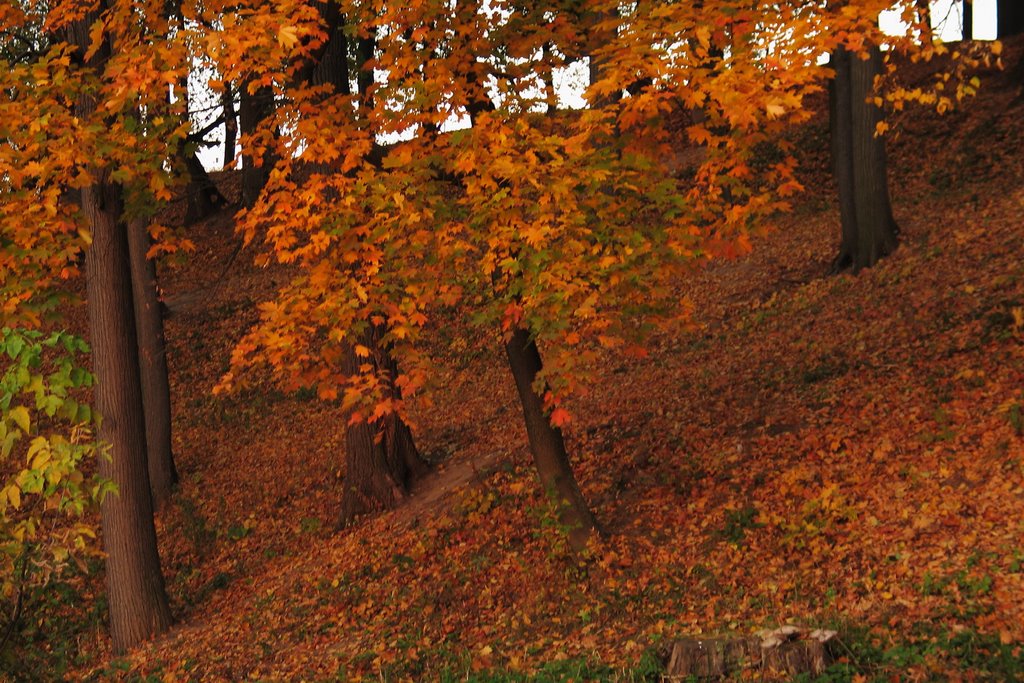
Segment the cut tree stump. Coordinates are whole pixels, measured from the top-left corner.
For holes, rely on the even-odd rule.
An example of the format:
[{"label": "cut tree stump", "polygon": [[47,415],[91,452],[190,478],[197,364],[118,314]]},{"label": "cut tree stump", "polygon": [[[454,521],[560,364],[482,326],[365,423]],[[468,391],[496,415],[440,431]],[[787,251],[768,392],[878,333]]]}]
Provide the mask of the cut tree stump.
[{"label": "cut tree stump", "polygon": [[776,629],[761,631],[751,636],[727,636],[704,638],[683,638],[670,643],[664,680],[673,683],[684,681],[691,676],[700,679],[715,679],[733,675],[746,670],[758,670],[764,673],[774,673],[792,676],[803,673],[819,675],[835,660],[831,647],[835,642],[836,632],[788,625]]}]

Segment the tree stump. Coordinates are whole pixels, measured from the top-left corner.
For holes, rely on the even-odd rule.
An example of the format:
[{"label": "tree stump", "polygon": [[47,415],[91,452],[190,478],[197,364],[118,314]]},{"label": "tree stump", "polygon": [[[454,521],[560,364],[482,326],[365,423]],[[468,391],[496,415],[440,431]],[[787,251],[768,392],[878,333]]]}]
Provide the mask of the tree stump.
[{"label": "tree stump", "polygon": [[788,625],[776,629],[761,631],[751,636],[726,636],[706,638],[685,638],[674,641],[670,644],[664,680],[673,683],[681,682],[690,677],[701,679],[718,679],[750,669],[793,676],[803,673],[819,675],[831,664],[834,658],[831,648],[836,632]]}]

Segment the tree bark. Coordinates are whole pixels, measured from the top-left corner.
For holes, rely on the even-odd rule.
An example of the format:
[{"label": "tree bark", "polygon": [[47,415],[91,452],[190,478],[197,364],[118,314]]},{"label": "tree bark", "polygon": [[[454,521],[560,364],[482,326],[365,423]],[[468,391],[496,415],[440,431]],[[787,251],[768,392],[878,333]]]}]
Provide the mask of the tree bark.
[{"label": "tree bark", "polygon": [[1001,39],[1024,32],[1024,2],[1021,0],[997,0],[997,38]]},{"label": "tree bark", "polygon": [[974,23],[973,16],[973,0],[962,0],[962,40],[973,40],[973,27]]},{"label": "tree bark", "polygon": [[[242,149],[242,175],[241,192],[242,205],[248,208],[254,205],[269,177],[269,172],[273,164],[273,153],[267,148],[260,157],[255,156],[252,150],[246,148],[251,146],[251,140],[247,140]],[[262,121],[273,112],[273,90],[267,86],[258,87],[255,92],[250,92],[248,84],[244,82],[240,89],[240,100],[239,113],[240,129],[243,136],[253,136]]]},{"label": "tree bark", "polygon": [[590,537],[597,529],[596,521],[580,490],[570,464],[561,429],[552,425],[545,414],[542,399],[535,390],[534,383],[543,366],[538,348],[525,329],[517,328],[505,345],[508,361],[519,395],[532,456],[542,485],[547,495],[556,506],[559,523],[565,530],[571,547],[578,552],[585,548]]},{"label": "tree bark", "polygon": [[158,555],[147,461],[146,432],[140,376],[127,237],[121,209],[120,188],[104,179],[83,189],[82,205],[93,235],[86,259],[88,314],[94,372],[96,376],[95,403],[101,418],[98,437],[110,446],[110,458],[99,458],[99,475],[117,485],[117,492],[104,498],[101,508],[103,545],[107,558],[107,581],[111,634],[114,652],[121,653],[143,641],[168,629],[172,621]]},{"label": "tree bark", "polygon": [[842,233],[840,252],[834,263],[836,273],[848,267],[856,271],[873,265],[896,248],[898,240],[898,227],[892,215],[887,176],[887,163],[884,138],[875,135],[876,127],[883,117],[881,109],[874,104],[874,79],[881,71],[881,53],[877,47],[872,48],[869,59],[862,61],[840,46],[833,54],[835,77],[832,84],[830,103],[832,122],[831,136],[834,171],[838,187]]},{"label": "tree bark", "polygon": [[128,227],[128,239],[142,394],[145,417],[148,470],[154,509],[160,509],[170,496],[178,479],[172,451],[171,424],[171,406],[162,309],[159,302],[155,262],[147,257],[151,242],[146,221],[135,220]]},{"label": "tree bark", "polygon": [[186,226],[193,225],[217,213],[229,203],[219,190],[198,158],[196,151],[182,142],[179,149],[179,153],[185,164],[189,179],[186,188],[186,211],[183,221]]},{"label": "tree bark", "polygon": [[[148,476],[145,435],[128,245],[121,188],[110,180],[108,171],[93,168],[94,183],[81,189],[81,206],[92,235],[86,258],[87,305],[93,368],[96,379],[94,405],[102,417],[98,430],[99,439],[109,445],[109,458],[99,458],[98,475],[116,484],[117,492],[105,497],[101,505],[101,525],[106,564],[110,627],[114,651],[119,654],[150,637],[167,630],[172,621],[159,560]],[[106,6],[104,2],[67,28],[69,43],[77,48],[75,59],[82,60],[90,44],[90,29]],[[83,95],[77,104],[77,115],[85,120],[95,115],[96,103],[91,95]],[[109,43],[105,42],[84,66],[99,70],[110,55]]]},{"label": "tree bark", "polygon": [[237,114],[234,101],[234,93],[230,82],[226,82],[224,92],[221,98],[222,106],[224,110],[225,132],[223,159],[222,167],[226,169],[235,162],[235,151],[237,143],[238,125]]},{"label": "tree bark", "polygon": [[[350,422],[346,426],[346,466],[338,528],[348,526],[360,515],[394,507],[408,495],[411,484],[428,470],[428,465],[421,457],[415,445],[411,431],[398,414],[392,413],[379,420]],[[371,358],[359,359],[352,347],[346,349],[342,371],[349,376],[357,376],[361,364],[371,362],[393,379],[397,373],[397,365],[380,341],[379,331],[371,331],[361,343],[373,353]],[[399,389],[392,384],[391,390],[396,398],[400,398]]]}]

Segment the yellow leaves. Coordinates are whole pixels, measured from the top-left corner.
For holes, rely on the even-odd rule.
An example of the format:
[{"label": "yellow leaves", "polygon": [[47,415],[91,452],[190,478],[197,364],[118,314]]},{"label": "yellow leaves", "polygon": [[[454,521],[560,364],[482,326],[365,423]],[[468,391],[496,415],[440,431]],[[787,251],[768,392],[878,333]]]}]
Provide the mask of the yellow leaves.
[{"label": "yellow leaves", "polygon": [[29,446],[26,457],[29,463],[29,468],[33,470],[41,470],[50,461],[51,457],[50,443],[47,438],[41,436],[35,438]]},{"label": "yellow leaves", "polygon": [[786,110],[780,101],[769,101],[765,106],[766,114],[769,120],[777,119],[781,117],[785,114]]},{"label": "yellow leaves", "polygon": [[23,406],[17,406],[9,410],[9,417],[18,427],[23,433],[28,434],[30,430],[31,422],[30,415],[27,408]]},{"label": "yellow leaves", "polygon": [[277,32],[277,41],[280,46],[287,49],[293,48],[299,41],[297,26],[287,25],[279,28]]},{"label": "yellow leaves", "polygon": [[0,503],[3,503],[0,509],[8,504],[15,509],[19,509],[21,505],[21,488],[14,484],[9,484],[0,491]]},{"label": "yellow leaves", "polygon": [[701,25],[696,28],[695,34],[700,45],[705,50],[704,54],[707,54],[707,50],[710,48],[711,42],[711,29],[706,25]]}]

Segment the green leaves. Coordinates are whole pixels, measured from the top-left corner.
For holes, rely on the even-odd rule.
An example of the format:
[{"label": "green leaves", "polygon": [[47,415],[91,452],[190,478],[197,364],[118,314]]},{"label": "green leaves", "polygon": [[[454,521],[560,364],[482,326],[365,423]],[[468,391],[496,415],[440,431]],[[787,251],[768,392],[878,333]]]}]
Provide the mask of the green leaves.
[{"label": "green leaves", "polygon": [[[0,597],[9,598],[29,586],[41,587],[67,563],[92,550],[93,530],[83,523],[72,521],[42,524],[44,515],[55,522],[52,511],[73,519],[98,502],[111,483],[94,478],[85,486],[84,463],[101,452],[91,433],[94,412],[74,395],[92,385],[92,375],[77,362],[89,348],[82,339],[63,331],[46,334],[38,330],[3,328],[0,332],[0,355],[10,360],[0,378],[0,462],[15,458],[23,464],[3,468],[9,474],[0,484]],[[19,566],[32,566],[32,572],[16,571]]]}]

